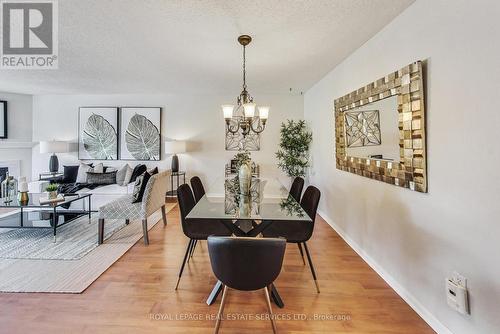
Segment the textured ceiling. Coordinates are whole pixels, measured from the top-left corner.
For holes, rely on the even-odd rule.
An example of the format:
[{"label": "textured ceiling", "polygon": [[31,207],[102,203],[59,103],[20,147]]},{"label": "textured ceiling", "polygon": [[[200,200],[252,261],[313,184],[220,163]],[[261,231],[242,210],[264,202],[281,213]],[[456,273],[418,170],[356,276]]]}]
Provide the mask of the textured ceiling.
[{"label": "textured ceiling", "polygon": [[235,39],[241,34],[249,34],[255,39],[247,49],[248,86],[251,92],[288,92],[290,87],[296,92],[305,91],[409,6],[415,0],[272,0],[240,1],[204,0],[64,0],[59,2],[59,69],[26,71],[0,70],[0,91],[5,91],[35,94],[54,93],[171,93],[176,94],[191,93],[198,94],[237,93],[241,82],[241,48]]}]

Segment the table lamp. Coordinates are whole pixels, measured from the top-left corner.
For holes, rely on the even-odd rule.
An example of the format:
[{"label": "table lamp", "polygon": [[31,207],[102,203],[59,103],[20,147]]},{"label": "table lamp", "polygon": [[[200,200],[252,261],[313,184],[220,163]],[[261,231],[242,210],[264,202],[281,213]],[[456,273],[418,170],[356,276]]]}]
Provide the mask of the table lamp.
[{"label": "table lamp", "polygon": [[165,153],[168,154],[173,154],[172,158],[171,167],[171,173],[175,173],[179,172],[179,163],[177,155],[178,153],[182,153],[186,152],[186,142],[184,141],[166,141],[165,144]]},{"label": "table lamp", "polygon": [[55,153],[65,153],[69,151],[68,143],[61,141],[40,141],[40,153],[52,153],[49,162],[49,170],[52,174],[58,172],[59,168],[59,164],[58,159]]}]

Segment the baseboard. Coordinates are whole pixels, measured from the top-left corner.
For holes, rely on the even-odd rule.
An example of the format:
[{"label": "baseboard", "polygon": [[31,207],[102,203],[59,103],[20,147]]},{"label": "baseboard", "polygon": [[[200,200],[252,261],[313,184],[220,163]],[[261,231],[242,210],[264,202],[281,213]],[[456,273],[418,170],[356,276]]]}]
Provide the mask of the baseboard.
[{"label": "baseboard", "polygon": [[352,249],[393,289],[430,327],[439,334],[454,334],[445,326],[430,312],[407,290],[401,285],[388,273],[369,255],[353,240],[346,234],[344,230],[334,223],[325,213],[318,209],[318,214],[331,226]]}]

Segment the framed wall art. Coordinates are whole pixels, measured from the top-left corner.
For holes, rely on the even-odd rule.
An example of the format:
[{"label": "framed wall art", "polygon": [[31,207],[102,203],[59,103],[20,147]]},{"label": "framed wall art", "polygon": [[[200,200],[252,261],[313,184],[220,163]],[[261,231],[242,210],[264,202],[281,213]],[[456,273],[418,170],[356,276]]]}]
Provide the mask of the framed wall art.
[{"label": "framed wall art", "polygon": [[118,107],[81,107],[79,110],[79,129],[78,156],[80,160],[118,160]]},{"label": "framed wall art", "polygon": [[8,130],[7,123],[7,101],[0,101],[0,139],[5,139],[9,136],[7,131]]},{"label": "framed wall art", "polygon": [[120,112],[120,160],[157,161],[161,159],[161,107],[121,107]]}]

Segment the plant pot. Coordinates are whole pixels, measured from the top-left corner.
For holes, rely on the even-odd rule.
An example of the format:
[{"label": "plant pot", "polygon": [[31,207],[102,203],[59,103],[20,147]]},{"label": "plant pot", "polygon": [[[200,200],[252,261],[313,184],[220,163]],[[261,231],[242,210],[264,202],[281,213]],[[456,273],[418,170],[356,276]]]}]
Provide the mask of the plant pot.
[{"label": "plant pot", "polygon": [[56,199],[58,194],[57,195],[57,191],[49,191],[48,194],[48,198],[51,199]]}]

